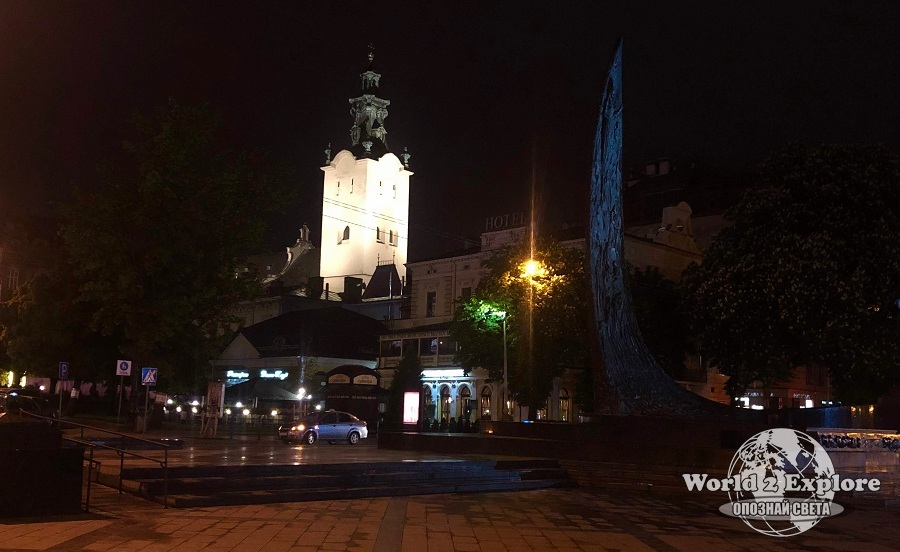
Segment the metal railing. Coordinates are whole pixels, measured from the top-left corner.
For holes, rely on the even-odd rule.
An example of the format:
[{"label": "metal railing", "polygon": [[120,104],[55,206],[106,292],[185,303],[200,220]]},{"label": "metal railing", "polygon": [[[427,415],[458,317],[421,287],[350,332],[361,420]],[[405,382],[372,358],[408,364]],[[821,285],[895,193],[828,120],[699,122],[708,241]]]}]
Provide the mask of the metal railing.
[{"label": "metal railing", "polygon": [[[140,438],[114,431],[69,421],[60,420],[23,411],[22,414],[26,414],[30,417],[47,421],[51,423],[58,423],[61,430],[79,428],[80,432],[79,438],[70,437],[63,435],[61,439],[87,447],[88,456],[82,459],[88,462],[87,484],[85,506],[85,512],[89,512],[89,507],[92,477],[95,468],[99,477],[101,461],[93,459],[95,448],[114,452],[118,455],[119,463],[118,492],[123,493],[123,475],[125,456],[143,459],[159,464],[163,472],[163,506],[167,509],[168,481],[168,452],[171,446],[160,442]],[[155,458],[137,453],[126,449],[126,440],[149,444],[154,449],[159,449],[163,451],[163,459]],[[92,442],[85,438],[85,429],[117,436],[121,442],[120,448],[104,444]]]}]

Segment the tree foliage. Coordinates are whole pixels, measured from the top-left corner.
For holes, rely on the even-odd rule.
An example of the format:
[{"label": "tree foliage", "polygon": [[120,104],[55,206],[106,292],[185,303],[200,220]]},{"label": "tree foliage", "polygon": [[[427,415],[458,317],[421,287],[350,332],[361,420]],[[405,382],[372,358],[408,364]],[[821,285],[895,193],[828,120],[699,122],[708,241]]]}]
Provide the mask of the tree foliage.
[{"label": "tree foliage", "polygon": [[0,336],[13,367],[20,372],[43,377],[57,377],[59,361],[69,361],[71,378],[105,380],[112,373],[117,351],[115,336],[102,336],[90,330],[86,323],[90,318],[91,306],[86,303],[77,302],[78,286],[62,266],[57,265],[51,272],[39,275],[18,287],[12,298],[0,307],[0,325],[2,329]]},{"label": "tree foliage", "polygon": [[272,170],[260,156],[248,153],[232,154],[220,146],[219,122],[208,108],[184,107],[172,101],[150,117],[135,117],[138,139],[125,143],[123,159],[102,171],[102,190],[92,193],[79,191],[75,205],[68,209],[62,235],[69,252],[75,278],[80,282],[77,299],[92,305],[91,327],[108,336],[119,332],[124,340],[122,350],[143,365],[159,365],[162,377],[189,384],[194,370],[206,364],[229,320],[226,310],[236,302],[249,297],[258,290],[253,275],[241,271],[242,259],[262,248],[268,219],[284,202],[279,173]]},{"label": "tree foliage", "polygon": [[[589,362],[592,321],[590,284],[585,268],[585,252],[580,248],[564,247],[551,240],[544,240],[537,246],[534,257],[548,273],[531,278],[522,276],[524,262],[532,253],[524,246],[500,251],[486,263],[491,272],[483,278],[472,297],[458,306],[451,329],[461,345],[456,359],[467,371],[483,366],[493,380],[502,380],[503,341],[501,312],[507,313],[507,344],[511,394],[522,404],[541,407],[549,394],[553,378],[561,375],[566,368],[584,368],[575,396],[579,404],[587,408],[592,408],[593,373]],[[630,267],[628,277],[637,320],[644,339],[655,358],[673,378],[683,377],[685,370],[685,356],[693,347],[684,305],[674,283],[654,268],[638,269]],[[529,333],[529,304],[534,306],[532,324],[534,331]],[[529,336],[533,336],[531,346],[529,354]]]},{"label": "tree foliage", "polygon": [[[510,395],[520,404],[536,408],[543,407],[552,387],[552,381],[570,367],[585,367],[589,353],[586,317],[589,313],[589,288],[582,250],[546,240],[538,243],[533,254],[526,244],[500,251],[485,264],[490,273],[482,278],[472,298],[458,306],[451,329],[461,345],[456,359],[467,371],[481,366],[488,371],[491,378],[501,382],[503,374],[503,356],[502,317],[497,314],[506,312],[509,389]],[[525,263],[530,259],[536,262],[530,269]]]},{"label": "tree foliage", "polygon": [[734,397],[755,380],[770,383],[788,379],[797,364],[816,361],[829,367],[835,392],[845,401],[870,401],[898,381],[897,311],[894,305],[900,293],[900,164],[896,154],[880,146],[825,146],[814,148],[794,146],[774,154],[761,164],[757,184],[726,215],[730,225],[719,234],[708,251],[702,265],[692,267],[685,282],[686,296],[691,299],[694,322],[710,360],[729,376],[728,391]]}]

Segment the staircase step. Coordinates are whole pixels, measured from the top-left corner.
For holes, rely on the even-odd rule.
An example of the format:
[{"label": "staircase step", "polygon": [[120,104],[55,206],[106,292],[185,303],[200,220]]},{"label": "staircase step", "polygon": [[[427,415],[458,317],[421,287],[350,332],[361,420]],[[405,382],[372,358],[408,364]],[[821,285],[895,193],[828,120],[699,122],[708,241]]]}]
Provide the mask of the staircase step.
[{"label": "staircase step", "polygon": [[167,503],[176,507],[187,507],[346,499],[386,496],[467,492],[510,491],[573,486],[577,484],[556,460],[524,460],[392,462],[337,464],[228,466],[224,467],[171,467],[166,481],[162,468],[130,468],[123,471],[123,489],[160,503],[164,494],[168,495]]},{"label": "staircase step", "polygon": [[507,481],[494,480],[458,482],[454,484],[448,483],[441,485],[414,485],[359,487],[338,487],[309,490],[291,489],[248,492],[244,491],[224,492],[207,495],[192,495],[188,494],[170,495],[168,501],[169,505],[179,508],[293,502],[332,500],[344,500],[390,496],[399,496],[477,492],[497,492],[530,490],[572,486],[551,481]]}]

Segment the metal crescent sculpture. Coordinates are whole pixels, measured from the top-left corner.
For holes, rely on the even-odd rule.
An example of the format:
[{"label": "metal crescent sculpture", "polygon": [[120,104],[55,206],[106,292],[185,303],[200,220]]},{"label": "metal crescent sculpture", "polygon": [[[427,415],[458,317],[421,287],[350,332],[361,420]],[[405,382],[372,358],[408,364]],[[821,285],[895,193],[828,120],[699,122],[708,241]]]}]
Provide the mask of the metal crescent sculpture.
[{"label": "metal crescent sculpture", "polygon": [[[650,353],[642,338],[635,318],[630,294],[626,286],[625,273],[622,203],[622,44],[620,40],[609,70],[602,99],[594,149],[590,203],[590,257],[598,357],[594,361],[595,381],[600,381],[602,375],[595,372],[604,369],[619,412],[623,414],[668,414],[683,415],[726,414],[734,409],[706,399],[685,390],[666,374]],[[604,411],[608,405],[595,404],[595,412]],[[599,393],[595,392],[596,402],[600,402]]]}]

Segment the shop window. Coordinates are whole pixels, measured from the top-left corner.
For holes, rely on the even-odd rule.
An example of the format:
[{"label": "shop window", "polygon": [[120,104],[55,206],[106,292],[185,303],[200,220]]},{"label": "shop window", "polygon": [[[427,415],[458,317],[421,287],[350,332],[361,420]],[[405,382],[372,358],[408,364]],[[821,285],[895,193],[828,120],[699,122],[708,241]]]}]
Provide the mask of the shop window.
[{"label": "shop window", "polygon": [[401,340],[385,340],[381,341],[380,354],[381,357],[397,357],[401,356]]},{"label": "shop window", "polygon": [[438,338],[424,338],[420,340],[420,348],[419,352],[420,356],[424,356],[433,355],[437,354],[438,350]]},{"label": "shop window", "polygon": [[486,386],[482,389],[480,400],[480,417],[484,419],[491,419],[491,401],[492,395],[490,387]]},{"label": "shop window", "polygon": [[450,410],[451,404],[451,397],[450,390],[449,386],[445,385],[441,387],[440,393],[440,397],[441,419],[448,422],[451,416]]},{"label": "shop window", "polygon": [[438,354],[443,355],[450,355],[455,354],[456,350],[456,339],[449,337],[445,337],[438,340]]},{"label": "shop window", "polygon": [[559,420],[566,422],[570,421],[570,399],[569,394],[567,390],[563,388],[564,389],[560,389],[559,396]]},{"label": "shop window", "polygon": [[415,338],[402,339],[402,351],[404,352],[410,349],[418,353],[419,349],[419,339]]},{"label": "shop window", "polygon": [[474,406],[471,392],[469,388],[463,385],[458,389],[457,406],[457,420],[459,421],[469,419]]}]

